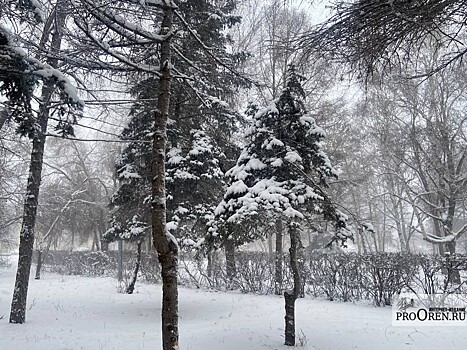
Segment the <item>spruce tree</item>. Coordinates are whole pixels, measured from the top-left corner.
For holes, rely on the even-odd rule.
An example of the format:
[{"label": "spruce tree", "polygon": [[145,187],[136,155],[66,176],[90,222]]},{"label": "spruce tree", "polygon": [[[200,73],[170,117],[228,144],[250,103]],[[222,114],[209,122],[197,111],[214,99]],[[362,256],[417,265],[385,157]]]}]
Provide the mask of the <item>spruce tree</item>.
[{"label": "spruce tree", "polygon": [[[324,130],[320,128],[305,107],[305,95],[301,83],[302,78],[293,67],[289,66],[286,86],[279,97],[264,109],[250,107],[249,113],[254,115],[251,128],[246,132],[247,142],[235,166],[226,173],[231,183],[216,210],[207,239],[208,243],[221,244],[229,240],[244,242],[257,238],[248,234],[248,230],[231,230],[238,225],[254,225],[265,211],[270,211],[283,218],[287,225],[290,238],[290,263],[294,281],[293,289],[284,293],[286,304],[285,345],[295,345],[295,326],[294,307],[295,299],[300,295],[301,283],[297,262],[298,250],[300,246],[300,231],[301,223],[306,216],[321,215],[327,220],[335,222],[336,232],[334,239],[343,242],[347,237],[345,226],[345,216],[336,209],[325,191],[328,179],[337,177],[338,173],[332,166],[322,147],[322,143],[325,136]],[[247,231],[246,236],[242,234]]]},{"label": "spruce tree", "polygon": [[[177,72],[185,72],[185,76],[174,80],[172,86],[167,135],[166,172],[168,229],[176,236],[182,246],[194,244],[205,231],[206,217],[211,215],[224,190],[223,173],[229,158],[237,151],[231,136],[238,128],[240,116],[232,110],[224,100],[232,98],[236,86],[243,83],[234,73],[222,65],[231,66],[240,59],[236,55],[228,53],[226,47],[232,41],[225,33],[224,29],[238,22],[239,18],[232,15],[235,5],[235,1],[217,2],[198,0],[179,3],[178,12],[185,17],[174,22],[181,34],[172,40],[174,66]],[[111,228],[105,235],[105,240],[112,241],[131,235],[126,231],[134,221],[150,223],[150,170],[154,104],[151,93],[159,86],[156,77],[135,82],[131,92],[135,99],[130,114],[131,120],[122,133],[122,139],[130,141],[123,151],[116,167],[120,185],[112,200],[111,206],[113,214]],[[199,40],[206,46],[216,48],[215,52],[204,49]]]}]

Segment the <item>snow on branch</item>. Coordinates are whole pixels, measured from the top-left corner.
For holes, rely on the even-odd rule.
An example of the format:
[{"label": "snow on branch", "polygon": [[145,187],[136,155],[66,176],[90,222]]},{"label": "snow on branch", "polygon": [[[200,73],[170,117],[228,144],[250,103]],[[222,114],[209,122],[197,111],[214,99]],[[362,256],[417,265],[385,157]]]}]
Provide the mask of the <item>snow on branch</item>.
[{"label": "snow on branch", "polygon": [[174,1],[168,0],[129,0],[130,3],[136,4],[144,6],[161,8],[162,9],[177,9],[178,7],[175,3]]},{"label": "snow on branch", "polygon": [[57,84],[66,95],[70,102],[76,105],[81,109],[84,108],[84,101],[78,97],[78,93],[76,88],[64,74],[60,71],[44,63],[40,69],[33,70],[31,73],[45,79],[49,79],[53,78],[57,80]]},{"label": "snow on branch", "polygon": [[84,102],[79,98],[77,90],[68,77],[59,70],[50,66],[49,64],[43,63],[37,59],[29,56],[23,49],[13,42],[8,31],[2,27],[0,27],[1,32],[7,37],[7,45],[4,45],[1,52],[2,64],[2,68],[7,72],[12,72],[12,67],[16,67],[18,61],[24,62],[25,66],[23,71],[19,71],[14,73],[32,76],[32,75],[42,80],[55,79],[58,87],[67,98],[67,103],[74,106],[79,109],[84,108]]},{"label": "snow on branch", "polygon": [[443,237],[439,237],[431,234],[426,233],[426,237],[424,237],[425,240],[431,243],[437,244],[448,243],[453,242],[459,239],[467,230],[467,224],[464,225],[464,226],[457,231],[449,234]]},{"label": "snow on branch", "polygon": [[[146,30],[140,25],[134,23],[127,20],[122,16],[106,8],[98,7],[95,6],[94,2],[87,0],[82,0],[88,6],[86,6],[92,15],[114,32],[128,39],[135,44],[162,43],[174,34],[174,30],[164,35],[160,35],[152,33]],[[137,39],[136,36],[140,36],[146,40]]]},{"label": "snow on branch", "polygon": [[82,23],[75,18],[74,22],[83,33],[102,50],[106,53],[114,58],[118,61],[133,68],[137,71],[140,71],[153,74],[160,76],[159,66],[157,67],[150,65],[138,63],[133,61],[121,54],[112,50],[108,44],[103,42],[94,36],[89,29],[88,26]]}]

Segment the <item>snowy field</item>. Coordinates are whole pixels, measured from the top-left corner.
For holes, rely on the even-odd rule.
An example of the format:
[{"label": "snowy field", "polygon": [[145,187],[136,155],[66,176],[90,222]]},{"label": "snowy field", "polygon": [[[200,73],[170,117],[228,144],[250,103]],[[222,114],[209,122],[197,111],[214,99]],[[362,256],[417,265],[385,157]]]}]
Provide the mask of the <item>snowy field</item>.
[{"label": "snowy field", "polygon": [[[0,268],[0,350],[70,350],[119,349],[124,350],[161,349],[160,323],[161,289],[159,285],[137,285],[136,295],[117,294],[117,281],[109,278],[89,278],[51,274],[46,273],[41,281],[31,280],[28,302],[27,323],[22,325],[12,325],[8,323],[9,311],[14,280],[14,268]],[[297,300],[297,332],[303,344],[295,347],[301,349],[330,349],[334,350],[357,349],[379,350],[416,349],[431,350],[440,349],[467,349],[467,332],[465,327],[421,327],[417,329],[391,326],[391,308],[376,308],[370,305],[335,302],[307,299]],[[224,293],[180,288],[180,348],[186,350],[242,350],[291,349],[283,345],[283,298],[275,296],[242,295],[236,292]]]}]

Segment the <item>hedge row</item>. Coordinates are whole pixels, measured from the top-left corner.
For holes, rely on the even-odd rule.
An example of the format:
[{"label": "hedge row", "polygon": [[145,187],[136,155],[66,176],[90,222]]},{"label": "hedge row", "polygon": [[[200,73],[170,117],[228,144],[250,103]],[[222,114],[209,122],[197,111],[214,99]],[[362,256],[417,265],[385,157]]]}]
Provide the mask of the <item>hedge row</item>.
[{"label": "hedge row", "polygon": [[[390,253],[359,254],[353,253],[331,253],[312,251],[303,255],[300,262],[304,293],[316,297],[324,297],[330,300],[352,301],[363,300],[370,300],[377,306],[390,305],[394,295],[404,290],[425,293],[467,292],[466,284],[467,278],[467,257],[459,255],[447,257],[433,255]],[[274,258],[265,253],[251,252],[239,252],[236,257],[236,271],[232,279],[227,276],[223,254],[212,254],[209,265],[206,258],[197,258],[189,254],[180,256],[180,284],[217,290],[237,289],[245,293],[272,294],[275,290],[275,267]],[[117,252],[69,252],[58,251],[50,252],[44,266],[50,271],[66,274],[89,276],[117,276]],[[139,280],[156,284],[160,279],[160,270],[155,254],[143,253]],[[281,287],[286,289],[291,287],[292,278],[288,265],[288,256],[282,256],[283,277]],[[135,261],[135,253],[126,251],[123,257],[125,269],[124,279],[128,280]]]}]

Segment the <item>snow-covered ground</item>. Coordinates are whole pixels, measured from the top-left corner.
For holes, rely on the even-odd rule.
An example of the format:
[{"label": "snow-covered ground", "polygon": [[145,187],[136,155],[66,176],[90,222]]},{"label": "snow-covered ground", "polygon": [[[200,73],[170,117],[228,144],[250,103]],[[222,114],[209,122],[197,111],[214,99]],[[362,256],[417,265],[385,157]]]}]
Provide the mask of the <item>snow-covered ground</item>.
[{"label": "snow-covered ground", "polygon": [[[9,310],[14,280],[14,268],[0,268],[0,318],[0,350],[70,350],[119,349],[124,350],[161,349],[160,328],[161,286],[138,284],[136,295],[117,294],[117,281],[109,278],[90,278],[46,274],[41,281],[31,280],[26,325],[13,325],[8,323]],[[417,329],[391,326],[391,308],[374,308],[370,305],[335,302],[305,298],[297,301],[297,332],[304,345],[297,348],[342,350],[349,349],[389,350],[406,349],[467,349],[467,333],[465,327],[421,327]],[[224,293],[180,288],[180,348],[186,350],[235,350],[291,349],[283,345],[283,298],[275,296],[244,295],[234,292]]]}]

